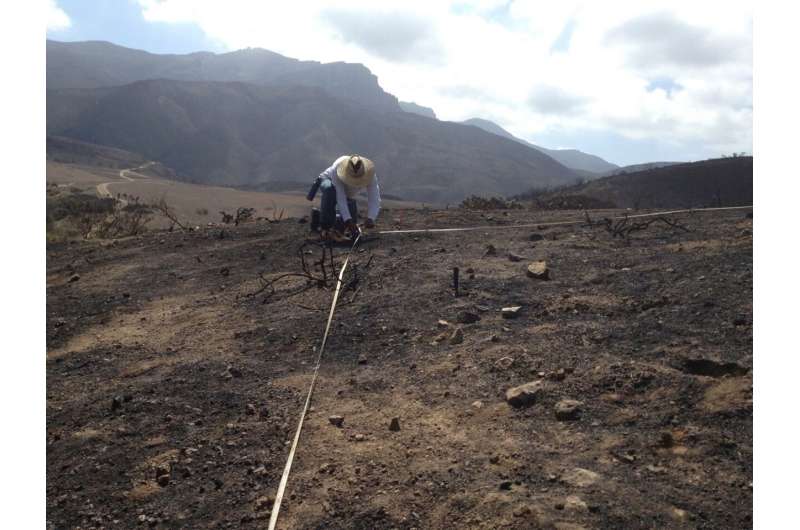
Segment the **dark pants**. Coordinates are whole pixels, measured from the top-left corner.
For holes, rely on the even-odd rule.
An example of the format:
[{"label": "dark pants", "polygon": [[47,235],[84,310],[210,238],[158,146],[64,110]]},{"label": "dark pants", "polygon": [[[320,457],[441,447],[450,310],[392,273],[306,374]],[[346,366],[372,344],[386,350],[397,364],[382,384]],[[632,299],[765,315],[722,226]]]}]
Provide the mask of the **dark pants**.
[{"label": "dark pants", "polygon": [[[320,218],[320,227],[324,230],[328,230],[332,228],[336,222],[336,215],[337,199],[335,187],[330,179],[323,179],[319,187],[321,193]],[[358,218],[357,205],[354,199],[347,200],[349,210],[352,218],[356,222]]]}]

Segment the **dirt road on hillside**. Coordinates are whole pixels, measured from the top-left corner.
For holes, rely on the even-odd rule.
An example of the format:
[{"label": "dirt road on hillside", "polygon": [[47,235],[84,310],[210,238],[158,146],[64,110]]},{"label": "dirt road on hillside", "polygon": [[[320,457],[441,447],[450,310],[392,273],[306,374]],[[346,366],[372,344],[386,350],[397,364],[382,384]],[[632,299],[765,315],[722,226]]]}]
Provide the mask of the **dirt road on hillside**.
[{"label": "dirt road on hillside", "polygon": [[[146,168],[154,164],[156,162],[148,162],[146,163],[134,168],[120,170],[119,176],[124,182],[116,181],[112,181],[101,183],[96,186],[97,195],[102,198],[113,198],[112,194],[108,187],[111,184],[121,184],[125,182],[132,182],[136,180],[147,180],[148,176],[141,174],[135,172]],[[130,178],[129,174],[134,174],[141,178],[138,179]],[[127,201],[121,199],[122,207],[127,206]]]}]

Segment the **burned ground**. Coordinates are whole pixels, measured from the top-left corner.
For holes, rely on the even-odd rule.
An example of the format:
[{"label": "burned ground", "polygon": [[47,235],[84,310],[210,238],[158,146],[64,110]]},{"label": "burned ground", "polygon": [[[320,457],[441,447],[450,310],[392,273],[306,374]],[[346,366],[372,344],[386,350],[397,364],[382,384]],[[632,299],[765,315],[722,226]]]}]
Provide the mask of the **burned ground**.
[{"label": "burned ground", "polygon": [[[682,215],[688,233],[654,225],[621,241],[597,227],[571,226],[434,234],[385,235],[365,241],[352,258],[360,279],[343,292],[281,511],[280,528],[738,528],[752,525],[752,220],[739,211]],[[303,277],[281,279],[273,296],[249,296],[260,288],[258,277],[300,271],[297,250],[308,226],[289,220],[227,228],[209,227],[192,233],[156,232],[116,241],[47,245],[47,517],[50,527],[257,528],[265,525],[309,383],[333,290],[305,286]],[[381,228],[509,224],[583,218],[581,212],[468,212],[386,211]],[[515,409],[506,402],[506,390],[531,381],[542,381],[532,405]],[[547,282],[526,276],[526,265],[533,260],[546,260],[551,275]],[[569,399],[581,402],[573,416],[555,416],[556,403]],[[461,269],[461,296],[456,298],[450,285],[452,266]],[[502,307],[522,306],[515,318],[502,318]],[[330,424],[332,414],[345,418],[340,428]],[[389,430],[392,418],[398,418],[400,430]],[[479,318],[464,324],[464,312]],[[525,259],[511,262],[509,252]]]}]

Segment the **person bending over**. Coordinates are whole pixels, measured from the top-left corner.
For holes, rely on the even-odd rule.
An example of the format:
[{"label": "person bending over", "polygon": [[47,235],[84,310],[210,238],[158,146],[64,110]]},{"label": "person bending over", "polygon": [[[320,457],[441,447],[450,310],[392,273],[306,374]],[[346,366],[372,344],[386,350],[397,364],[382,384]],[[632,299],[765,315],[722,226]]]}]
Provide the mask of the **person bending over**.
[{"label": "person bending over", "polygon": [[[340,157],[328,168],[318,176],[308,195],[308,200],[313,200],[318,188],[321,192],[321,200],[318,226],[316,226],[316,220],[312,218],[312,230],[319,228],[324,239],[338,239],[344,236],[343,232],[347,231],[353,236],[360,231],[358,224],[358,214],[355,195],[366,187],[368,199],[367,218],[363,227],[373,229],[380,210],[380,191],[374,164],[371,160],[357,155],[346,155]],[[336,226],[336,213],[337,207],[339,212],[343,226]]]}]

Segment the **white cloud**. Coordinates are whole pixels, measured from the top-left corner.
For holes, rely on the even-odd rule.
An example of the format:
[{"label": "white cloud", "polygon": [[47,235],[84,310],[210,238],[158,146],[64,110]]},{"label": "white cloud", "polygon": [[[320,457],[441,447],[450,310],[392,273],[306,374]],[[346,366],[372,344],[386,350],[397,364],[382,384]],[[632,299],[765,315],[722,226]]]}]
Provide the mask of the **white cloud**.
[{"label": "white cloud", "polygon": [[[752,151],[752,11],[748,2],[731,1],[721,9],[718,4],[684,0],[589,2],[566,0],[549,3],[499,0],[438,2],[411,0],[393,5],[361,0],[343,0],[333,4],[320,0],[273,3],[254,0],[139,0],[146,20],[196,23],[207,35],[234,50],[253,45],[305,60],[362,62],[376,74],[383,88],[400,98],[434,108],[439,119],[454,120],[481,117],[496,121],[511,132],[532,141],[552,130],[610,130],[632,139],[649,139],[687,146],[687,152],[705,148],[711,156],[726,151]],[[561,53],[552,53],[553,44],[561,37],[567,24],[573,25],[568,44]],[[680,91],[647,90],[655,80],[682,86]]]},{"label": "white cloud", "polygon": [[56,4],[55,0],[47,0],[46,6],[47,26],[47,31],[56,31],[65,29],[71,26],[71,21],[68,15]]}]

